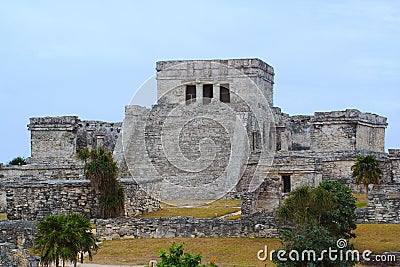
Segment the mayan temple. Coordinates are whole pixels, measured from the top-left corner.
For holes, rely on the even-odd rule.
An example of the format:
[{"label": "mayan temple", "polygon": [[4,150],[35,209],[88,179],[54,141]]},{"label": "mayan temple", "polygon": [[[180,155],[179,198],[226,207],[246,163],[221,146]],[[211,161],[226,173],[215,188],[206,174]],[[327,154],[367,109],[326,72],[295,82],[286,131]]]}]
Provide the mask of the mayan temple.
[{"label": "mayan temple", "polygon": [[[388,124],[385,117],[352,109],[338,111],[316,112],[312,115],[289,115],[274,105],[274,68],[261,60],[251,59],[158,61],[156,67],[157,102],[150,107],[130,104],[125,107],[125,116],[122,122],[85,121],[76,116],[30,118],[28,129],[31,135],[31,154],[26,165],[0,165],[0,207],[9,220],[0,222],[1,242],[10,242],[24,248],[32,247],[37,221],[50,214],[77,212],[95,220],[97,236],[102,240],[130,238],[213,237],[277,237],[279,231],[274,212],[290,192],[301,185],[318,186],[322,181],[335,180],[350,187],[355,192],[362,192],[363,188],[355,185],[351,168],[358,156],[372,155],[378,160],[383,172],[381,184],[371,186],[366,208],[356,209],[357,223],[400,223],[400,149],[390,149],[385,153],[385,130]],[[124,217],[111,219],[99,219],[99,198],[84,175],[84,162],[77,159],[77,152],[86,147],[93,149],[103,146],[113,153],[113,157],[119,166],[119,179],[125,192]],[[140,218],[139,215],[161,209],[161,202],[180,206],[199,205],[221,199],[241,199],[240,219],[228,220],[219,217],[211,218],[177,217]],[[7,252],[11,248],[2,246]]]}]

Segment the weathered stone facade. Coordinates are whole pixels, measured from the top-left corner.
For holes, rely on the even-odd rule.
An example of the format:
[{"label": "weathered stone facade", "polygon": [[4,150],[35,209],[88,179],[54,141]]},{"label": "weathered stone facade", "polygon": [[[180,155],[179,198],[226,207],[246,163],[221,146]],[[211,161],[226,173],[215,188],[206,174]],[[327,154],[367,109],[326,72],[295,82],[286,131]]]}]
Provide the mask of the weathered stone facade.
[{"label": "weathered stone facade", "polygon": [[[269,107],[273,102],[273,68],[260,60],[256,59],[237,59],[239,60],[187,61],[157,62],[157,80],[158,104],[149,109],[134,105],[126,107],[121,137],[113,154],[121,161],[122,169],[130,169],[128,174],[138,180],[143,179],[162,178],[158,185],[162,200],[181,199],[218,199],[235,188],[242,175],[247,169],[246,163],[252,152],[263,146],[271,155],[275,146],[273,138],[265,138],[274,134],[273,115]],[[260,164],[257,171],[266,173]],[[261,157],[266,157],[265,152]]]},{"label": "weathered stone facade", "polygon": [[96,234],[102,240],[133,238],[161,238],[184,237],[277,237],[276,223],[273,214],[264,214],[261,216],[254,216],[250,218],[244,218],[236,220],[226,220],[217,218],[207,219],[201,219],[190,217],[154,218],[122,218],[103,220],[96,220]]},{"label": "weathered stone facade", "polygon": [[22,248],[29,248],[33,247],[34,243],[34,238],[36,234],[36,221],[19,220],[7,221],[0,221],[0,233],[1,231],[0,239],[0,243],[8,243],[13,244],[17,247]]},{"label": "weathered stone facade", "polygon": [[[44,181],[24,180],[16,182],[15,180],[6,184],[7,208],[7,215],[9,220],[39,220],[50,214],[64,214],[77,212],[83,214],[89,218],[97,218],[99,209],[99,200],[90,185],[90,181],[86,180],[46,180]],[[125,215],[129,217],[160,209],[160,203],[156,200],[145,193],[134,180],[121,180],[125,193]]]},{"label": "weathered stone facade", "polygon": [[400,184],[390,184],[386,185],[374,185],[368,196],[367,207],[357,210],[358,223],[385,223],[396,224],[400,223]]},{"label": "weathered stone facade", "polygon": [[31,255],[28,249],[18,248],[15,247],[14,244],[8,243],[0,243],[0,267],[39,267],[40,259],[40,257]]},{"label": "weathered stone facade", "polygon": [[[31,156],[25,166],[0,166],[0,209],[6,210],[9,221],[0,221],[0,255],[4,261],[13,262],[14,249],[32,247],[36,220],[50,214],[80,212],[92,218],[97,217],[98,199],[83,174],[83,163],[76,159],[76,153],[84,147],[94,148],[104,146],[113,152],[114,158],[120,165],[120,178],[125,190],[125,217],[111,220],[96,220],[97,233],[101,239],[183,237],[275,237],[277,227],[273,213],[287,193],[304,183],[316,187],[321,181],[334,179],[350,186],[356,191],[363,190],[354,186],[350,170],[357,156],[372,154],[378,159],[384,171],[382,186],[373,186],[366,210],[358,210],[359,223],[400,223],[399,187],[393,183],[400,183],[400,149],[391,149],[385,154],[384,142],[386,118],[352,109],[342,111],[318,112],[311,116],[289,116],[273,105],[274,69],[260,59],[234,59],[230,60],[198,60],[162,61],[156,63],[158,102],[150,108],[133,105],[125,107],[125,118],[123,122],[83,121],[74,116],[31,118],[28,128],[31,132]],[[162,218],[150,219],[128,218],[161,208],[159,200],[186,199],[190,200],[228,198],[232,196],[243,199],[241,220],[181,218]],[[15,251],[19,256],[24,251]]]},{"label": "weathered stone facade", "polygon": [[35,234],[36,234],[36,221],[0,221],[0,266],[9,267],[39,267],[39,258],[31,255],[27,249],[33,247]]},{"label": "weathered stone facade", "polygon": [[37,163],[41,165],[46,163],[57,164],[76,164],[76,152],[87,146],[90,149],[100,146],[104,146],[112,152],[120,132],[121,127],[121,123],[110,123],[98,121],[80,121],[77,116],[64,116],[62,117],[31,118],[28,128],[31,132],[31,156],[29,160],[32,163]]},{"label": "weathered stone facade", "polygon": [[[122,130],[125,136],[124,141],[119,140],[114,153],[124,168],[129,170],[126,175],[130,175],[137,179],[158,177],[188,188],[218,181],[213,188],[225,194],[240,196],[248,192],[254,199],[248,212],[265,211],[273,211],[281,201],[283,194],[303,184],[316,186],[323,180],[335,179],[354,187],[350,169],[358,155],[374,154],[379,160],[385,172],[383,183],[392,182],[399,178],[399,164],[393,155],[384,153],[384,135],[387,124],[386,118],[373,114],[352,110],[325,112],[317,112],[312,116],[289,116],[273,105],[273,68],[256,59],[222,61],[218,60],[169,61],[157,63],[157,76],[158,104],[149,109],[138,106],[127,106]],[[160,186],[163,200],[187,198],[186,192],[180,193],[172,186]],[[210,191],[198,190],[189,194],[190,198],[219,198],[224,196],[214,195]],[[222,98],[221,88],[228,88],[230,93],[229,102]],[[213,144],[201,143],[205,139],[211,139]],[[216,154],[206,152],[216,148]],[[254,84],[261,93],[257,95]],[[243,131],[236,127],[238,122]],[[285,189],[284,178],[288,181]],[[257,180],[256,187],[251,186]],[[260,101],[263,96],[267,101]],[[232,162],[238,165],[236,169]]]},{"label": "weathered stone facade", "polygon": [[[136,184],[127,191],[127,215],[133,215],[158,208],[155,199],[217,199],[229,196],[242,197],[244,201],[244,214],[251,214],[259,211],[272,212],[280,203],[285,194],[302,184],[317,186],[322,180],[335,179],[352,186],[353,182],[350,168],[357,156],[371,154],[376,156],[384,170],[383,183],[400,182],[400,150],[384,150],[384,135],[387,124],[386,118],[352,109],[343,111],[317,112],[311,116],[289,116],[273,105],[274,68],[259,59],[234,59],[230,60],[198,60],[162,61],[156,63],[158,100],[157,104],[150,108],[133,105],[126,106],[124,122],[111,123],[96,121],[82,121],[75,116],[31,118],[28,127],[31,132],[32,155],[25,166],[2,166],[0,172],[5,182],[0,188],[3,193],[8,190],[7,202],[11,218],[36,218],[44,210],[36,212],[25,210],[23,197],[18,197],[12,190],[33,194],[31,203],[39,203],[40,198],[49,199],[49,206],[64,201],[61,205],[67,207],[71,198],[81,199],[92,194],[76,180],[83,180],[83,163],[76,160],[76,152],[86,146],[90,148],[105,146],[114,153],[114,157],[120,164],[120,178],[134,179]],[[49,193],[41,192],[40,183],[48,185],[47,191],[68,191],[71,197],[56,199]],[[88,216],[95,216],[88,210],[96,204],[81,204]],[[50,209],[42,204],[38,209]]]}]

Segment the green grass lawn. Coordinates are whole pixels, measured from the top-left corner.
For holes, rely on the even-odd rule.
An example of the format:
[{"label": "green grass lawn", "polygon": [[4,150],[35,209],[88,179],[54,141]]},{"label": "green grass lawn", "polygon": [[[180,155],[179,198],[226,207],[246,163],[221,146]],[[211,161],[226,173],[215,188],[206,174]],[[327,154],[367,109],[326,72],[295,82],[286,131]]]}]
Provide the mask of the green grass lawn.
[{"label": "green grass lawn", "polygon": [[151,259],[159,260],[159,252],[162,248],[167,250],[172,243],[179,243],[184,244],[185,252],[193,254],[200,254],[204,257],[202,263],[205,264],[209,262],[211,258],[217,258],[217,266],[253,266],[263,266],[267,263],[267,267],[272,264],[270,262],[262,262],[257,259],[257,251],[264,249],[265,244],[270,249],[277,249],[280,245],[279,239],[270,239],[228,238],[174,238],[172,239],[139,239],[121,240],[107,241],[102,244],[100,249],[93,259],[93,263],[103,264],[124,265],[143,265],[148,263]]},{"label": "green grass lawn", "polygon": [[357,239],[350,241],[355,244],[356,249],[362,251],[367,249],[372,251],[375,253],[381,253],[387,251],[400,251],[400,238],[399,240],[400,232],[400,224],[358,224],[356,229]]},{"label": "green grass lawn", "polygon": [[367,206],[367,202],[366,195],[364,194],[359,194],[354,193],[353,196],[356,197],[356,207],[359,208],[366,208]]},{"label": "green grass lawn", "polygon": [[[198,218],[210,218],[223,216],[227,214],[233,213],[241,210],[241,200],[217,200],[205,205],[200,206],[188,207],[179,207],[164,203],[161,203],[162,209],[157,211],[152,212],[141,215],[138,217],[145,218],[173,217],[180,216],[192,216]],[[198,202],[193,204],[199,204]]]},{"label": "green grass lawn", "polygon": [[[105,264],[124,265],[147,264],[151,258],[158,260],[158,254],[161,249],[167,249],[174,242],[184,244],[186,252],[203,255],[203,263],[207,263],[213,257],[217,258],[217,262],[218,266],[250,266],[254,267],[259,266],[274,266],[269,262],[260,262],[257,258],[257,252],[263,249],[266,244],[269,250],[280,248],[280,242],[278,239],[248,238],[175,238],[171,239],[136,239],[105,241],[98,252],[94,257],[93,263]],[[400,251],[400,225],[370,224],[358,225],[356,232],[358,237],[352,241],[360,252],[361,251],[368,249],[376,253],[381,253],[385,251]]]}]

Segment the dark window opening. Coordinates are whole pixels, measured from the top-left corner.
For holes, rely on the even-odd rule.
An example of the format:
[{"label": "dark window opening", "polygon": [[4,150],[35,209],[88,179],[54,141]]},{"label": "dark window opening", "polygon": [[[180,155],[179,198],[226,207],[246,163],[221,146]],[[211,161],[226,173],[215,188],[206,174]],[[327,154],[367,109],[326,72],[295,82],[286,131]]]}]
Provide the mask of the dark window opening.
[{"label": "dark window opening", "polygon": [[282,176],[283,188],[283,193],[289,193],[291,190],[291,182],[290,175],[284,175]]},{"label": "dark window opening", "polygon": [[230,85],[221,85],[220,88],[220,101],[224,103],[230,103],[230,93],[229,88],[228,86]]},{"label": "dark window opening", "polygon": [[195,102],[196,100],[196,86],[194,85],[187,85],[186,88],[186,103],[188,104],[192,102]]},{"label": "dark window opening", "polygon": [[254,151],[256,148],[256,133],[254,132],[252,132],[252,150]]},{"label": "dark window opening", "polygon": [[211,98],[213,98],[213,85],[211,84],[206,84],[204,85],[203,86],[203,104],[209,104],[211,102]]},{"label": "dark window opening", "polygon": [[253,151],[258,150],[260,149],[261,145],[261,136],[260,132],[252,132],[251,147]]}]

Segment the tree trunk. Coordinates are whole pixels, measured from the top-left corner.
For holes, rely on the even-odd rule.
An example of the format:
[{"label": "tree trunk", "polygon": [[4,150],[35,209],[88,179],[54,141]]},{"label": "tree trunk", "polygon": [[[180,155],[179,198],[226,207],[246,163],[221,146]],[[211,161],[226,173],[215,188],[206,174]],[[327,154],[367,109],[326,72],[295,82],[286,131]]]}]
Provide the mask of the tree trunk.
[{"label": "tree trunk", "polygon": [[368,185],[365,185],[365,189],[366,199],[367,204],[368,202],[368,197],[369,192],[368,188],[369,190]]},{"label": "tree trunk", "polygon": [[83,263],[84,258],[84,254],[82,251],[80,256],[81,260],[82,265]]}]

